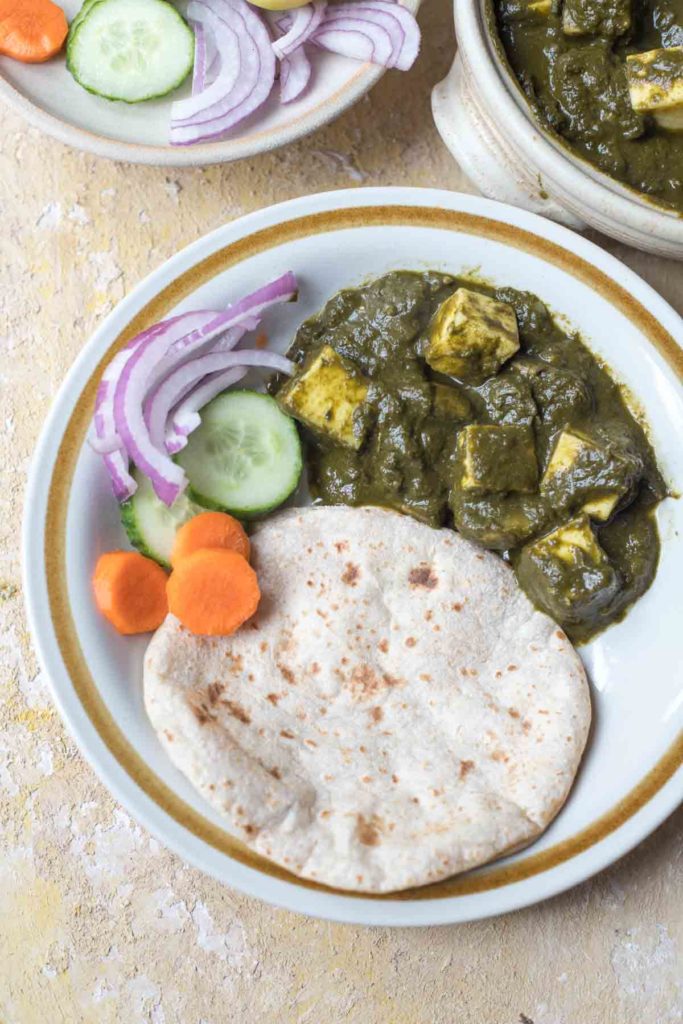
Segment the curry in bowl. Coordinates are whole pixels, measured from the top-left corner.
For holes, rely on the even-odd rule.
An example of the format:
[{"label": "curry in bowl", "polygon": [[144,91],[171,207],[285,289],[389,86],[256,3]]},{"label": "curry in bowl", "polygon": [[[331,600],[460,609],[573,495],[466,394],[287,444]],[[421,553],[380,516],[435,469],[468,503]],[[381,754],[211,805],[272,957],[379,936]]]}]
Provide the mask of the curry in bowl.
[{"label": "curry in bowl", "polygon": [[342,290],[300,328],[288,353],[298,370],[276,393],[282,409],[306,427],[308,476],[313,496],[320,504],[381,505],[406,513],[431,526],[451,525],[467,538],[499,553],[514,566],[519,582],[533,601],[564,627],[575,642],[586,640],[619,618],[653,581],[660,552],[654,510],[666,492],[649,439],[629,408],[620,387],[577,335],[562,328],[536,295],[436,272],[421,273],[396,271],[358,288]]},{"label": "curry in bowl", "polygon": [[525,96],[540,123],[579,155],[603,172],[665,208],[683,213],[683,0],[490,0],[491,21],[509,64]]}]

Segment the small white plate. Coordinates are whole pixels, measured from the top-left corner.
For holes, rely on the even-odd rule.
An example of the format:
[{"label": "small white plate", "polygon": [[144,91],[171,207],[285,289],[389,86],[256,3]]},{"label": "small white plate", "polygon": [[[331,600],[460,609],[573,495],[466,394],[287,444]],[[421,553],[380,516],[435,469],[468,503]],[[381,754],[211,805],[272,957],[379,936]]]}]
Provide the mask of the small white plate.
[{"label": "small white plate", "polygon": [[579,328],[588,343],[632,391],[649,422],[655,447],[673,492],[683,492],[683,325],[680,318],[651,288],[611,256],[562,227],[525,212],[477,198],[447,192],[413,189],[362,189],[307,197],[267,209],[222,227],[176,255],[142,283],[111,314],[83,350],[56,399],[33,460],[24,532],[25,582],[31,628],[58,705],[83,752],[110,790],[147,828],[182,857],[230,885],[280,906],[326,918],[369,924],[420,925],[462,921],[508,911],[553,895],[605,867],[643,838],[673,810],[683,795],[683,664],[680,634],[680,578],[683,565],[683,502],[667,498],[658,509],[663,555],[655,583],[625,619],[581,650],[592,682],[595,722],[584,763],[567,804],[544,836],[530,849],[459,878],[389,898],[358,897],[306,884],[248,852],[168,761],[143,712],[140,669],[147,638],[120,638],[94,610],[90,580],[97,554],[125,542],[101,461],[84,442],[99,373],[114,351],[134,333],[171,312],[225,303],[290,268],[302,285],[299,302],[270,312],[264,325],[273,346],[284,352],[298,324],[339,289],[393,269],[439,268],[456,274],[475,268],[488,279],[536,293]]},{"label": "small white plate", "polygon": [[[279,101],[277,84],[266,104],[225,139],[186,147],[169,146],[168,137],[171,103],[189,92],[189,83],[164,99],[131,105],[102,99],[89,93],[78,85],[67,70],[63,54],[43,64],[25,64],[0,56],[0,98],[37,128],[67,144],[115,160],[166,166],[194,166],[233,161],[277,148],[309,134],[335,118],[359,100],[384,74],[385,69],[371,64],[364,64],[311,47],[312,83],[299,100],[283,106]],[[81,0],[59,0],[70,22],[81,7]],[[403,4],[415,15],[422,0],[402,0]]]}]

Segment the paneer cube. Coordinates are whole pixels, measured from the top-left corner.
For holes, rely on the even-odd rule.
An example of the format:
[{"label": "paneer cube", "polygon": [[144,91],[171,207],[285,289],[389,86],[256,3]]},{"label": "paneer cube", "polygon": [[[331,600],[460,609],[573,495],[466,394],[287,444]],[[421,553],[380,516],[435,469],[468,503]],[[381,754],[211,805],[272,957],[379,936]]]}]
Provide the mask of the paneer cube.
[{"label": "paneer cube", "polygon": [[508,493],[533,493],[538,487],[538,468],[532,432],[525,426],[503,426],[472,424],[465,427],[458,435],[456,463],[456,488],[471,494]]},{"label": "paneer cube", "polygon": [[603,522],[607,520],[621,500],[633,486],[637,468],[622,454],[609,450],[594,439],[577,431],[566,429],[559,435],[542,479],[540,487],[541,493],[552,501],[555,507],[571,510],[580,507],[594,519]]},{"label": "paneer cube", "polygon": [[459,422],[466,422],[472,415],[472,405],[464,391],[458,388],[440,384],[432,384],[432,414],[439,419],[447,419]]},{"label": "paneer cube", "polygon": [[610,517],[614,511],[620,499],[620,495],[612,493],[603,497],[590,500],[582,505],[584,512],[592,519],[598,522],[606,522]]},{"label": "paneer cube", "polygon": [[531,598],[561,624],[571,626],[579,624],[595,625],[596,616],[612,602],[619,590],[621,580],[597,540],[586,515],[581,515],[525,546],[519,558],[517,573],[521,584]]},{"label": "paneer cube", "polygon": [[466,288],[458,288],[438,309],[432,322],[426,360],[433,369],[467,383],[478,384],[495,374],[505,362],[520,349],[515,311],[512,306]]},{"label": "paneer cube", "polygon": [[606,38],[612,38],[624,34],[630,29],[632,20],[632,0],[564,0],[562,11],[562,27],[565,34],[571,36],[600,35]]},{"label": "paneer cube", "polygon": [[305,362],[301,372],[291,379],[280,391],[277,398],[284,410],[318,434],[336,443],[356,451],[361,447],[367,427],[367,418],[361,414],[366,410],[369,382],[353,363],[339,355],[331,346],[325,345]]},{"label": "paneer cube", "polygon": [[672,46],[627,56],[626,62],[630,99],[633,109],[640,113],[652,115],[661,127],[674,131],[683,131],[683,46]]}]

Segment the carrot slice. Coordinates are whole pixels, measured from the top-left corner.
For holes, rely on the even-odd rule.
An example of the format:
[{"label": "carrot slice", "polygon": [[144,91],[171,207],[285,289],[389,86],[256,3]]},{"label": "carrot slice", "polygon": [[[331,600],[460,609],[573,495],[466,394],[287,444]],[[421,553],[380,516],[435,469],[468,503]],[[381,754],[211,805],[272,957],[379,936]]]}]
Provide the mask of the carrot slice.
[{"label": "carrot slice", "polygon": [[123,551],[114,551],[103,554],[97,561],[93,578],[93,586],[98,609],[119,632],[126,635],[148,632],[160,627],[168,611],[166,591],[167,578],[163,569],[155,562],[137,552]]},{"label": "carrot slice", "polygon": [[49,0],[0,0],[0,53],[25,63],[34,63],[46,61],[61,49],[68,32],[68,24],[63,10]]},{"label": "carrot slice", "polygon": [[176,534],[171,557],[171,562],[174,567],[182,559],[197,550],[203,548],[224,548],[234,550],[248,560],[250,553],[250,544],[246,533],[241,523],[230,515],[220,512],[208,511],[195,516],[182,525]]},{"label": "carrot slice", "polygon": [[176,564],[167,584],[168,608],[189,631],[200,635],[230,635],[254,614],[259,604],[260,594],[256,573],[242,555],[226,548],[203,548],[193,552]]}]

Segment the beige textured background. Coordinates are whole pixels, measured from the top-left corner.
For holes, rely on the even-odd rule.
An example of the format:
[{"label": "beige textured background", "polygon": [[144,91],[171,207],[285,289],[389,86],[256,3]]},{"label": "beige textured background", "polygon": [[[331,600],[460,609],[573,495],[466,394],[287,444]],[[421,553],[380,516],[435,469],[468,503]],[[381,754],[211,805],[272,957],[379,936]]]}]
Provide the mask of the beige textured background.
[{"label": "beige textured background", "polygon": [[[0,144],[0,239],[2,262],[0,353],[0,1020],[4,1024],[220,1024],[224,1022],[396,1024],[667,1024],[683,1020],[683,856],[680,814],[617,866],[562,897],[504,918],[453,928],[413,931],[363,930],[314,922],[271,909],[211,881],[166,852],[119,808],[82,760],[53,709],[27,634],[22,605],[18,545],[24,486],[33,448],[50,402],[74,357],[101,319],[136,282],[179,248],[221,223],[258,207],[308,192],[359,185],[404,184],[469,189],[432,128],[428,91],[447,69],[454,45],[447,0],[431,0],[423,11],[424,53],[410,75],[388,74],[370,96],[333,126],[284,151],[232,166],[180,171],[114,165],[67,149],[38,135],[4,111]],[[683,268],[614,246],[610,247],[683,310]]]}]

